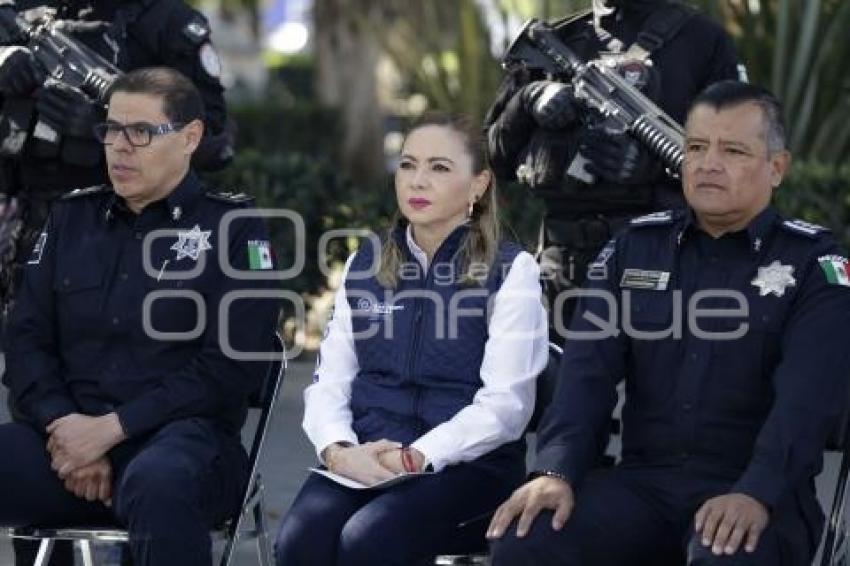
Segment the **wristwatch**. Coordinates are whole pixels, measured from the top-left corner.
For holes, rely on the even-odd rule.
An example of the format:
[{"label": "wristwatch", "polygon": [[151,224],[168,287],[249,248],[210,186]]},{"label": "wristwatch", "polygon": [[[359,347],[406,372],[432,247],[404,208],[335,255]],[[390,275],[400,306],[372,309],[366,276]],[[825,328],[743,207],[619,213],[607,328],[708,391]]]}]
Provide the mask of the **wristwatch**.
[{"label": "wristwatch", "polygon": [[553,478],[558,479],[568,484],[571,483],[567,476],[559,472],[552,470],[537,470],[529,473],[529,479],[534,479],[538,477],[549,477]]}]

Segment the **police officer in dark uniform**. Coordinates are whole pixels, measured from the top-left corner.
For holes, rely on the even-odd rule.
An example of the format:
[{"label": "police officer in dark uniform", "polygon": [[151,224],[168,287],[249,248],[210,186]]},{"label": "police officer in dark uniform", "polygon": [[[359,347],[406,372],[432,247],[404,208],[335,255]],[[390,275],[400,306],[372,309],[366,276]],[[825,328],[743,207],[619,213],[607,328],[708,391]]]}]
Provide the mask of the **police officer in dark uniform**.
[{"label": "police officer in dark uniform", "polygon": [[247,477],[247,457],[239,440],[249,394],[259,386],[267,364],[241,361],[240,354],[267,351],[276,323],[276,310],[270,302],[250,294],[276,288],[268,236],[248,197],[206,192],[190,166],[191,156],[203,137],[203,104],[192,82],[169,67],[134,70],[117,80],[110,98],[107,119],[95,129],[104,146],[111,184],[72,192],[57,202],[28,260],[22,288],[11,317],[4,381],[27,421],[0,426],[0,452],[16,455],[0,462],[0,479],[6,487],[0,512],[0,525],[116,522],[129,528],[133,562],[136,566],[211,564],[209,529],[230,515],[240,504],[240,490]]},{"label": "police officer in dark uniform", "polygon": [[[0,8],[0,42],[8,44],[0,48],[0,183],[6,206],[7,235],[0,245],[0,304],[9,302],[18,283],[20,270],[46,218],[49,203],[65,191],[101,183],[106,179],[102,149],[91,133],[92,126],[103,119],[104,106],[77,89],[52,79],[45,81],[45,73],[25,46],[8,45],[14,38],[14,13],[22,13],[31,21],[48,15],[70,21],[67,32],[123,71],[154,65],[165,65],[176,69],[193,81],[204,99],[206,129],[203,141],[193,159],[193,166],[200,170],[214,170],[225,166],[233,156],[233,135],[228,126],[218,57],[210,42],[210,30],[204,16],[181,1],[159,0],[66,0],[54,2],[39,0],[1,0]],[[54,140],[36,131],[45,124],[59,136]],[[15,227],[11,227],[12,205],[17,207]]]},{"label": "police officer in dark uniform", "polygon": [[[666,174],[659,161],[631,136],[606,129],[597,116],[578,107],[566,86],[520,69],[508,74],[486,119],[492,165],[500,177],[521,181],[545,202],[546,211],[541,233],[541,271],[551,308],[559,291],[580,286],[585,278],[587,265],[607,240],[633,216],[683,205],[680,184]],[[737,61],[732,41],[720,26],[690,7],[664,0],[594,0],[593,9],[553,25],[560,39],[586,61],[601,58],[618,68],[622,75],[681,124],[689,104],[696,94],[714,81],[737,78]],[[563,333],[573,302],[567,302],[562,324],[551,325],[550,336]],[[559,318],[550,311],[550,325]]]},{"label": "police officer in dark uniform", "polygon": [[[830,234],[821,227],[780,217],[769,202],[789,163],[778,101],[764,89],[730,80],[708,87],[696,100],[687,121],[683,186],[689,210],[660,212],[632,220],[626,230],[605,246],[592,266],[565,345],[559,386],[540,430],[535,477],[497,511],[488,535],[496,541],[494,565],[535,564],[614,566],[677,564],[704,565],[809,565],[817,548],[824,519],[813,490],[827,436],[847,402],[849,352],[841,329],[850,326],[850,264]],[[606,438],[617,382],[624,377],[627,392],[623,415],[622,462],[612,469],[594,467]],[[518,525],[510,521],[523,512]]]}]

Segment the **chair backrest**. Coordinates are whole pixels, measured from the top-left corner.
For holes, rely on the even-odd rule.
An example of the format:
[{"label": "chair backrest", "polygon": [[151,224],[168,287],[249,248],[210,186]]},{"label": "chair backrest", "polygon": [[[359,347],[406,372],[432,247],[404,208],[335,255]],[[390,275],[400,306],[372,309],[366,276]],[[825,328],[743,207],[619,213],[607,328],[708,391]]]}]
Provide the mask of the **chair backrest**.
[{"label": "chair backrest", "polygon": [[848,482],[850,478],[850,426],[850,400],[849,398],[828,437],[825,448],[827,451],[840,452],[841,456],[831,508],[824,532],[822,543],[821,566],[831,566],[845,563],[845,552],[847,552],[848,538],[847,526],[845,516]]},{"label": "chair backrest", "polygon": [[843,451],[850,446],[850,434],[848,434],[850,427],[850,398],[848,401],[830,433],[827,439],[825,449],[831,451]]},{"label": "chair backrest", "polygon": [[[244,491],[242,505],[240,505],[238,513],[242,512],[252,495],[252,485],[257,474],[259,459],[266,436],[270,418],[277,400],[286,370],[286,356],[283,341],[279,334],[275,332],[272,342],[272,350],[276,355],[270,362],[264,379],[256,394],[249,401],[250,406],[261,410],[251,443],[249,454],[250,473]],[[237,522],[236,517],[234,517],[232,528]]]},{"label": "chair backrest", "polygon": [[536,384],[536,394],[535,409],[527,427],[527,432],[536,432],[539,425],[543,414],[551,402],[554,396],[554,392],[558,381],[561,359],[563,352],[562,348],[553,342],[549,342],[549,356],[547,365],[543,372],[538,376]]}]

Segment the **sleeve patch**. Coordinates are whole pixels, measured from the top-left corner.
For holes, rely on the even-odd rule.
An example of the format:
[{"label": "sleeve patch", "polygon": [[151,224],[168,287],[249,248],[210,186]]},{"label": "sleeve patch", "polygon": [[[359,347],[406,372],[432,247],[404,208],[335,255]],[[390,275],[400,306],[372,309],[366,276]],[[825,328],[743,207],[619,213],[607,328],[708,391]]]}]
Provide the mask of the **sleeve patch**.
[{"label": "sleeve patch", "polygon": [[26,264],[32,265],[36,265],[40,264],[47,240],[48,233],[46,230],[41,232],[37,240],[34,245],[31,255]]},{"label": "sleeve patch", "polygon": [[850,264],[848,264],[848,259],[842,256],[834,255],[826,255],[818,258],[818,262],[828,283],[841,286],[850,287]]},{"label": "sleeve patch", "polygon": [[210,29],[207,23],[199,17],[195,17],[184,26],[183,31],[183,35],[191,41],[195,45],[200,45],[208,40],[210,33]]},{"label": "sleeve patch", "polygon": [[205,42],[199,50],[199,57],[200,65],[209,76],[215,78],[220,78],[222,69],[221,62],[219,57],[215,49],[210,42]]},{"label": "sleeve patch", "polygon": [[602,267],[606,265],[613,254],[615,250],[616,240],[612,238],[607,242],[591,265],[595,268]]},{"label": "sleeve patch", "polygon": [[250,270],[269,270],[273,269],[273,263],[270,242],[267,240],[250,240],[247,245],[248,247],[248,261]]}]

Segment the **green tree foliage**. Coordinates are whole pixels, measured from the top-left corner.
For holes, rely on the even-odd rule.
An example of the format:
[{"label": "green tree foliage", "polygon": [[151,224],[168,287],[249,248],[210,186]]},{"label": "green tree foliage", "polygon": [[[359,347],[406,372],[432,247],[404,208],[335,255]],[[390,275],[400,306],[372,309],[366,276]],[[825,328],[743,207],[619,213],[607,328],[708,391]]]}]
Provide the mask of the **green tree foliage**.
[{"label": "green tree foliage", "polygon": [[719,18],[735,39],[739,57],[746,64],[751,81],[769,87],[783,101],[791,148],[796,158],[816,161],[830,165],[838,165],[845,161],[850,149],[850,122],[846,118],[850,108],[850,44],[845,37],[850,25],[850,2],[842,0],[727,0],[720,2],[712,0],[699,0],[692,2]]},{"label": "green tree foliage", "polygon": [[807,221],[822,225],[830,229],[846,250],[850,250],[850,183],[850,166],[835,167],[809,162],[799,162],[793,166],[789,174],[775,193],[774,203],[787,216],[801,218]]},{"label": "green tree foliage", "polygon": [[398,69],[404,81],[404,88],[408,94],[417,93],[426,96],[430,107],[446,111],[464,112],[478,119],[482,118],[500,81],[501,72],[497,60],[490,51],[490,33],[482,12],[475,0],[458,0],[451,2],[438,2],[427,0],[387,0],[381,3],[385,16],[380,28],[374,22],[364,21]]}]

